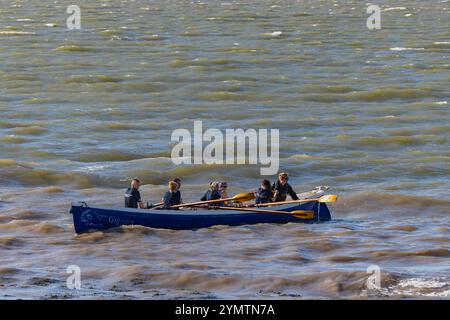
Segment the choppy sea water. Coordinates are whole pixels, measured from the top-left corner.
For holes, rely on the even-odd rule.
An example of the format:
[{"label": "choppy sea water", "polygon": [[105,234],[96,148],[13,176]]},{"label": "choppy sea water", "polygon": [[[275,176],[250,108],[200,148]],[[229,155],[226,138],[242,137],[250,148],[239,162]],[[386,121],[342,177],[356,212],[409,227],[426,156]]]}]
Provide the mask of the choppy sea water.
[{"label": "choppy sea water", "polygon": [[[449,1],[381,1],[382,30],[370,31],[366,28],[366,3],[359,1],[80,1],[82,30],[66,29],[66,9],[73,1],[0,1],[0,298],[137,298],[450,298],[449,140]],[[93,205],[122,205],[122,194],[129,178],[139,176],[145,184],[142,193],[145,201],[158,202],[169,178],[182,177],[184,200],[197,200],[211,179],[228,180],[231,194],[255,189],[260,182],[259,166],[175,166],[170,159],[172,130],[179,128],[193,129],[193,120],[202,120],[205,128],[280,128],[280,166],[291,174],[291,183],[299,193],[318,185],[328,185],[341,197],[333,207],[334,219],[331,223],[217,227],[194,231],[174,231],[132,227],[75,236],[68,209],[71,200],[84,200]],[[66,289],[66,267],[77,264],[82,270],[82,290],[73,291]],[[383,277],[380,290],[367,290],[368,266],[379,265]]]}]

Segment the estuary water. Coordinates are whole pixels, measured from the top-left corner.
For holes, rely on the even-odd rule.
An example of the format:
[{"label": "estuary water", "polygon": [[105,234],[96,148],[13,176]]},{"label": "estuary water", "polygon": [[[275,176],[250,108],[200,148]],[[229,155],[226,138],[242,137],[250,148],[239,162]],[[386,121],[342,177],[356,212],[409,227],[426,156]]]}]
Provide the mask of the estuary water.
[{"label": "estuary water", "polygon": [[[130,0],[92,1],[0,0],[0,299],[71,299],[282,298],[450,298],[450,185],[449,118],[450,48],[449,1],[381,1],[381,30],[368,30],[365,1],[255,1],[152,1]],[[329,223],[216,227],[194,231],[175,231],[133,227],[76,235],[68,212],[71,201],[83,200],[92,205],[123,206],[123,192],[132,176],[143,180],[142,195],[145,201],[159,202],[169,178],[181,177],[184,201],[198,200],[211,180],[228,181],[230,194],[255,190],[262,178],[259,165],[175,165],[171,160],[173,130],[183,128],[193,131],[193,120],[202,120],[204,128],[280,129],[280,169],[290,172],[290,182],[298,193],[326,184],[340,198],[332,207],[335,219]],[[68,30],[66,8],[74,3],[81,8],[81,30]],[[66,289],[67,266],[81,267],[82,290]],[[374,265],[381,269],[381,288],[367,289],[368,267]]]}]

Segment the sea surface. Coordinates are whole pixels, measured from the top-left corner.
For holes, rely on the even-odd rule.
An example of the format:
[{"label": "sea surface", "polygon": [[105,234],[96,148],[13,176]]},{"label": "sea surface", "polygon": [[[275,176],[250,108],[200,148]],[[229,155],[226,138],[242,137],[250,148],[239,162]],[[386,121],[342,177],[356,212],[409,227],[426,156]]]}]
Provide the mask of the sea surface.
[{"label": "sea surface", "polygon": [[[0,0],[0,299],[178,299],[351,298],[450,299],[450,117],[449,109],[450,55],[450,1],[377,1],[381,9],[381,30],[367,30],[366,1],[255,1],[152,1],[130,0],[92,1]],[[183,128],[193,131],[193,120],[202,120],[204,128],[275,128],[280,130],[280,169],[290,172],[290,182],[297,192],[308,191],[319,185],[328,185],[340,199],[332,206],[334,221],[318,224],[259,225],[235,227],[220,226],[194,231],[176,231],[134,227],[75,235],[69,210],[71,201],[83,200],[92,205],[123,206],[123,192],[132,176],[143,180],[142,194],[144,201],[159,202],[169,178],[181,177],[183,200],[198,200],[211,180],[228,180],[231,195],[256,189],[261,181],[260,165],[176,165],[170,160],[173,130]],[[76,264],[81,270],[82,290],[66,289],[67,266]],[[81,31],[66,28],[67,6],[74,4],[81,7]],[[381,288],[367,288],[368,266],[380,267]]]}]

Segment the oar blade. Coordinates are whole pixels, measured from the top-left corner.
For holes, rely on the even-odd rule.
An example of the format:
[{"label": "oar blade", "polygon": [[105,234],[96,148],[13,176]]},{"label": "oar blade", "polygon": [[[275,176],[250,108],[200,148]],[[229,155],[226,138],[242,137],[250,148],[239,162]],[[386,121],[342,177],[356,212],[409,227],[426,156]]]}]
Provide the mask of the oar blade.
[{"label": "oar blade", "polygon": [[297,218],[302,219],[315,219],[315,213],[314,211],[304,210],[296,210],[291,212],[289,212]]},{"label": "oar blade", "polygon": [[336,195],[328,194],[330,195],[325,195],[319,198],[318,201],[318,202],[323,203],[336,202],[337,200],[337,195]]},{"label": "oar blade", "polygon": [[243,202],[250,201],[254,199],[255,199],[255,197],[254,193],[241,193],[236,195],[231,199],[234,201]]}]

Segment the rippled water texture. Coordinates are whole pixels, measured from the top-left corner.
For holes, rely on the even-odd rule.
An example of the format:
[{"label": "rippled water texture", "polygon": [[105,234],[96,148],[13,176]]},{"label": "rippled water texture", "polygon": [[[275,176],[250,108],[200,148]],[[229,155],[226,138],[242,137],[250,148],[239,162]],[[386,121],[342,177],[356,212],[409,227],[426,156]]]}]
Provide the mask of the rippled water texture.
[{"label": "rippled water texture", "polygon": [[[330,298],[343,297],[450,298],[449,207],[449,80],[449,1],[381,1],[382,30],[370,31],[366,28],[366,3],[359,1],[117,1],[0,1],[0,298]],[[71,200],[84,200],[92,204],[122,205],[122,194],[129,177],[139,176],[144,182],[143,199],[158,202],[168,179],[177,175],[183,179],[183,199],[196,201],[210,179],[228,180],[231,194],[255,189],[260,181],[259,166],[175,166],[170,160],[172,130],[179,128],[193,129],[193,120],[203,120],[204,128],[280,128],[280,166],[291,173],[291,182],[297,191],[306,191],[317,185],[329,185],[341,198],[333,207],[335,220],[330,223],[217,227],[195,231],[174,231],[132,227],[75,236],[68,209]],[[66,290],[66,267],[75,264],[82,269],[82,291]],[[81,6],[81,31],[66,29],[66,8],[73,3]],[[367,266],[378,265],[382,273],[381,290],[366,290]]]}]

